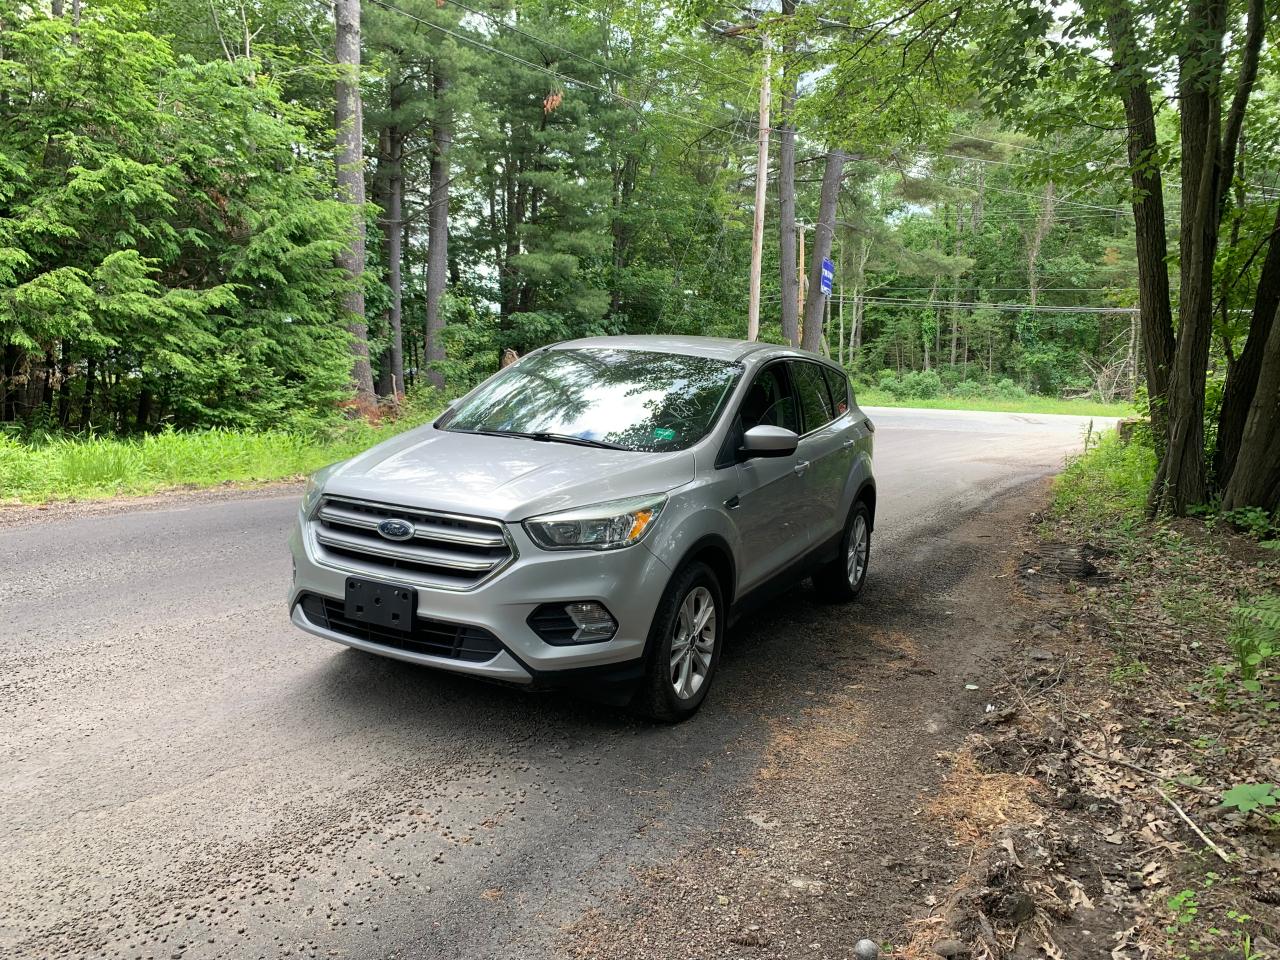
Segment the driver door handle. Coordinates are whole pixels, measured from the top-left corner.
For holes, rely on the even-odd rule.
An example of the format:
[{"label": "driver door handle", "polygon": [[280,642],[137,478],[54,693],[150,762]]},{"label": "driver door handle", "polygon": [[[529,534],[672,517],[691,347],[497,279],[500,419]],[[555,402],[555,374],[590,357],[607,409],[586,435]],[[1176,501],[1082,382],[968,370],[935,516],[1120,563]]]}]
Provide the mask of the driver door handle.
[{"label": "driver door handle", "polygon": [[802,476],[807,470],[810,465],[810,461],[804,460],[796,463],[793,469],[797,476]]},{"label": "driver door handle", "polygon": [[843,441],[842,446],[845,449],[851,448],[855,442],[852,438],[848,438]]}]

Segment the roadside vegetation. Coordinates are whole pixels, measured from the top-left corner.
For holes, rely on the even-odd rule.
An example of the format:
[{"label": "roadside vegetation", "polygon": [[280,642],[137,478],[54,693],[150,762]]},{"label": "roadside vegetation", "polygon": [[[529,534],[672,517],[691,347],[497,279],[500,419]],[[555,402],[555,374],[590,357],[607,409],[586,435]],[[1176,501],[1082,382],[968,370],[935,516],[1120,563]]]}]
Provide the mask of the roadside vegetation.
[{"label": "roadside vegetation", "polygon": [[141,495],[174,488],[208,487],[226,483],[254,483],[300,477],[334,461],[348,458],[399,432],[430,421],[444,404],[435,391],[427,390],[409,394],[400,410],[376,423],[338,418],[279,430],[239,430],[224,428],[184,431],[168,429],[133,437],[83,437],[48,435],[19,440],[0,433],[0,501],[39,502],[62,499],[89,499],[125,495]]},{"label": "roadside vegetation", "polygon": [[912,371],[901,374],[886,370],[873,380],[857,380],[856,391],[858,402],[864,405],[1073,415],[1111,417],[1131,416],[1136,411],[1132,403],[1119,400],[1104,402],[1092,396],[1062,397],[1031,393],[1007,377],[995,383],[972,380],[959,380],[958,375],[940,375],[935,371]]},{"label": "roadside vegetation", "polygon": [[[336,3],[0,0],[0,422],[10,439],[49,457],[50,438],[163,436],[167,431],[260,433],[291,469],[299,420],[327,422],[336,413],[369,419],[416,387],[463,391],[509,356],[575,336],[634,333],[752,336],[827,353],[853,373],[869,402],[1102,415],[1147,390],[1163,453],[1147,496],[1155,508],[1178,516],[1213,500],[1271,511],[1280,506],[1280,414],[1266,401],[1280,389],[1280,344],[1268,346],[1280,289],[1280,224],[1277,47],[1266,5],[1189,0],[1161,19],[1127,1],[1106,14],[1077,4],[951,5],[931,0],[888,14],[874,3],[624,3],[584,0],[498,0],[478,9],[457,0],[340,0]],[[761,91],[774,90],[764,164],[757,158]],[[109,457],[116,448],[95,439],[76,449]],[[1205,155],[1224,175],[1200,176]]]},{"label": "roadside vegetation", "polygon": [[[1043,606],[1041,617],[1061,623],[1066,682],[1057,691],[1032,690],[1065,730],[1078,786],[1095,803],[1114,803],[1115,817],[1104,817],[1110,855],[1130,879],[1145,937],[1170,957],[1222,956],[1250,960],[1270,955],[1280,942],[1280,912],[1274,894],[1280,885],[1274,850],[1280,839],[1280,760],[1275,749],[1280,728],[1280,526],[1262,510],[1201,510],[1194,519],[1147,519],[1147,492],[1158,461],[1148,431],[1138,430],[1127,444],[1114,434],[1103,434],[1057,479],[1051,512],[1040,521],[1041,554],[1024,565],[1024,582]],[[1079,566],[1053,565],[1066,549]],[[1056,570],[1062,588],[1048,587]]]}]

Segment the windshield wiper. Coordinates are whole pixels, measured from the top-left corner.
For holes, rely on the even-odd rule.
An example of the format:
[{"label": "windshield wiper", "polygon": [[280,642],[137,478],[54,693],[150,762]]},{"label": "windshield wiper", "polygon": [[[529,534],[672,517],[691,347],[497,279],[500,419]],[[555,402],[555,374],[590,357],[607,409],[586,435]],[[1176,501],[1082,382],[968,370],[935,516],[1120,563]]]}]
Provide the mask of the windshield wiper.
[{"label": "windshield wiper", "polygon": [[623,450],[628,449],[618,444],[573,435],[541,431],[528,432],[509,430],[492,430],[481,429],[469,431],[477,434],[525,438],[543,442],[558,442],[604,449]]}]

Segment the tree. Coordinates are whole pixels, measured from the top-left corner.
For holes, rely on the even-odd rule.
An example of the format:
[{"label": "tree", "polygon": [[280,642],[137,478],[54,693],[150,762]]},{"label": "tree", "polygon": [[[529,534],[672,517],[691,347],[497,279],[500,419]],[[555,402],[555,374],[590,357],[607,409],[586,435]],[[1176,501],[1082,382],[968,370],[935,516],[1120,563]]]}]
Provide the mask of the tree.
[{"label": "tree", "polygon": [[823,312],[827,298],[822,290],[821,275],[823,261],[830,257],[835,229],[835,220],[846,156],[842,150],[834,149],[827,152],[822,183],[818,217],[815,225],[814,244],[803,321],[803,348],[816,352],[822,343],[823,335]]},{"label": "tree", "polygon": [[351,338],[352,376],[357,407],[366,415],[376,401],[370,363],[364,293],[365,251],[365,188],[364,177],[362,104],[360,86],[360,0],[335,0],[334,10],[336,29],[336,60],[339,68],[336,95],[335,124],[337,150],[336,169],[339,197],[351,206],[352,224],[351,238],[338,257],[338,262],[347,275],[350,287],[342,302],[347,315],[347,328]]}]

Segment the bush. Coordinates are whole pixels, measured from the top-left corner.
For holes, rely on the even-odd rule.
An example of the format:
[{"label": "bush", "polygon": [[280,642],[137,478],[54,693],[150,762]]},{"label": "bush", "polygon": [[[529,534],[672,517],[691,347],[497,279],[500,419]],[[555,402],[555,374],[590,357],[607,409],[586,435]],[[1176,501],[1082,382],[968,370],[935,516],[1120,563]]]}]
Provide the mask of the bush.
[{"label": "bush", "polygon": [[1010,379],[1006,378],[999,381],[995,386],[994,395],[1002,399],[1015,400],[1025,399],[1028,395],[1027,391]]},{"label": "bush", "polygon": [[934,399],[942,392],[942,383],[937,371],[930,371],[913,372],[906,374],[902,379],[903,391],[906,397],[913,399]]}]

